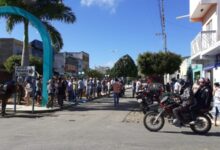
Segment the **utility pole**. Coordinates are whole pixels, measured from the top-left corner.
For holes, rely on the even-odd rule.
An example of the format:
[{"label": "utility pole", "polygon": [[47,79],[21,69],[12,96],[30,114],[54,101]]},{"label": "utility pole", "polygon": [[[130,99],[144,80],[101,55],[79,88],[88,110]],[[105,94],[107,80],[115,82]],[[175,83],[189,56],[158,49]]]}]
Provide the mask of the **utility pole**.
[{"label": "utility pole", "polygon": [[166,27],[165,24],[165,20],[164,5],[164,0],[158,0],[159,2],[159,11],[161,23],[162,34],[161,32],[163,40],[163,48],[166,53],[167,51],[167,37],[165,27]]},{"label": "utility pole", "polygon": [[[167,37],[165,27],[166,27],[165,24],[165,20],[164,5],[164,0],[158,0],[159,6],[159,10],[161,25],[162,33],[161,33],[163,41],[163,49],[166,54],[167,52]],[[169,75],[168,74],[164,74],[164,84],[167,84],[168,80],[169,79],[167,79]]]}]

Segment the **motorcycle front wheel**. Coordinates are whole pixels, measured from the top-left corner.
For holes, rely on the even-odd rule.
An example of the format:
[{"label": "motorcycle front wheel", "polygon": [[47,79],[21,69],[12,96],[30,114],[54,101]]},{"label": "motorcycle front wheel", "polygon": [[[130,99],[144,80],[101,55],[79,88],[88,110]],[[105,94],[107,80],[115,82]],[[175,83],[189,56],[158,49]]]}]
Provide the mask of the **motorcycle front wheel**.
[{"label": "motorcycle front wheel", "polygon": [[146,129],[150,130],[148,131],[156,132],[160,130],[164,125],[164,117],[162,115],[158,116],[159,114],[159,112],[156,112],[153,111],[149,112],[145,114],[143,122]]},{"label": "motorcycle front wheel", "polygon": [[208,132],[211,128],[212,123],[211,122],[210,118],[208,116],[204,115],[198,115],[196,118],[195,124],[194,125],[190,125],[191,130],[197,134],[204,134],[208,133]]}]

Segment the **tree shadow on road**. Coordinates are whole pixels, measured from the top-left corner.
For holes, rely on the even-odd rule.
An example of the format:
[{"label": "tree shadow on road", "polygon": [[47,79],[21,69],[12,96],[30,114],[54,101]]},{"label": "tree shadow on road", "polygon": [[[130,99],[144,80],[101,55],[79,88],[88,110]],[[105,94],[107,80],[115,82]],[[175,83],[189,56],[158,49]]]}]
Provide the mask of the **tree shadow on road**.
[{"label": "tree shadow on road", "polygon": [[79,105],[68,108],[66,109],[69,111],[92,111],[103,110],[107,110],[124,111],[130,111],[137,110],[139,108],[139,104],[135,101],[130,101],[124,102],[121,98],[121,101],[118,106],[114,107],[114,103],[112,98],[106,98],[104,99],[96,100],[87,102],[85,105]]}]

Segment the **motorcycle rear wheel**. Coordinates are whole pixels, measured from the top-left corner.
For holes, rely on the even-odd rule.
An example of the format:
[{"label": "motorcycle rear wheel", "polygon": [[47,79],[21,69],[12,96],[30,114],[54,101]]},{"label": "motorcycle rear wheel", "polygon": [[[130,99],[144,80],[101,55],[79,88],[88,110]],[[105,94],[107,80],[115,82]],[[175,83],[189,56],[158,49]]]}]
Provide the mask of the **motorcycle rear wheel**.
[{"label": "motorcycle rear wheel", "polygon": [[198,115],[196,118],[196,123],[194,125],[190,125],[191,130],[195,133],[198,134],[204,134],[208,133],[211,128],[212,124],[210,118],[208,116],[204,115]]},{"label": "motorcycle rear wheel", "polygon": [[156,112],[153,111],[149,112],[145,114],[143,122],[146,129],[150,130],[148,131],[156,132],[160,130],[164,125],[164,117],[162,115],[158,117],[158,118],[156,122],[155,121],[157,116],[158,116],[159,112]]}]

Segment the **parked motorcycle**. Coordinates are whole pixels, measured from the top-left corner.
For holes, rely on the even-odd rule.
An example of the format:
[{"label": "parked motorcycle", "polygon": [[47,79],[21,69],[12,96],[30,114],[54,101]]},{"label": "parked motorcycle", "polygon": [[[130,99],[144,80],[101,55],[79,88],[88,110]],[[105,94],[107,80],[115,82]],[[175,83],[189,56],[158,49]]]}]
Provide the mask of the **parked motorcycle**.
[{"label": "parked motorcycle", "polygon": [[[144,118],[144,126],[150,131],[156,132],[163,128],[163,127],[165,123],[165,118],[168,118],[168,122],[173,125],[173,119],[175,119],[173,113],[173,109],[179,106],[179,98],[172,94],[166,94],[168,95],[164,96],[160,103],[159,109],[156,111],[151,111],[147,112]],[[182,113],[182,127],[190,127],[192,131],[198,134],[204,134],[208,133],[211,128],[211,119],[209,119],[213,117],[211,115],[208,111],[210,110],[200,110],[200,111],[196,113],[196,119],[195,124],[191,125],[189,123],[191,120],[191,115],[189,111]]]},{"label": "parked motorcycle", "polygon": [[140,105],[140,107],[144,114],[146,114],[147,111],[153,110],[158,108],[158,103],[159,105],[160,98],[162,91],[162,90],[158,88],[159,89],[155,89],[151,88],[148,86],[149,87],[145,87],[143,90],[136,93],[136,98],[138,102]]}]

